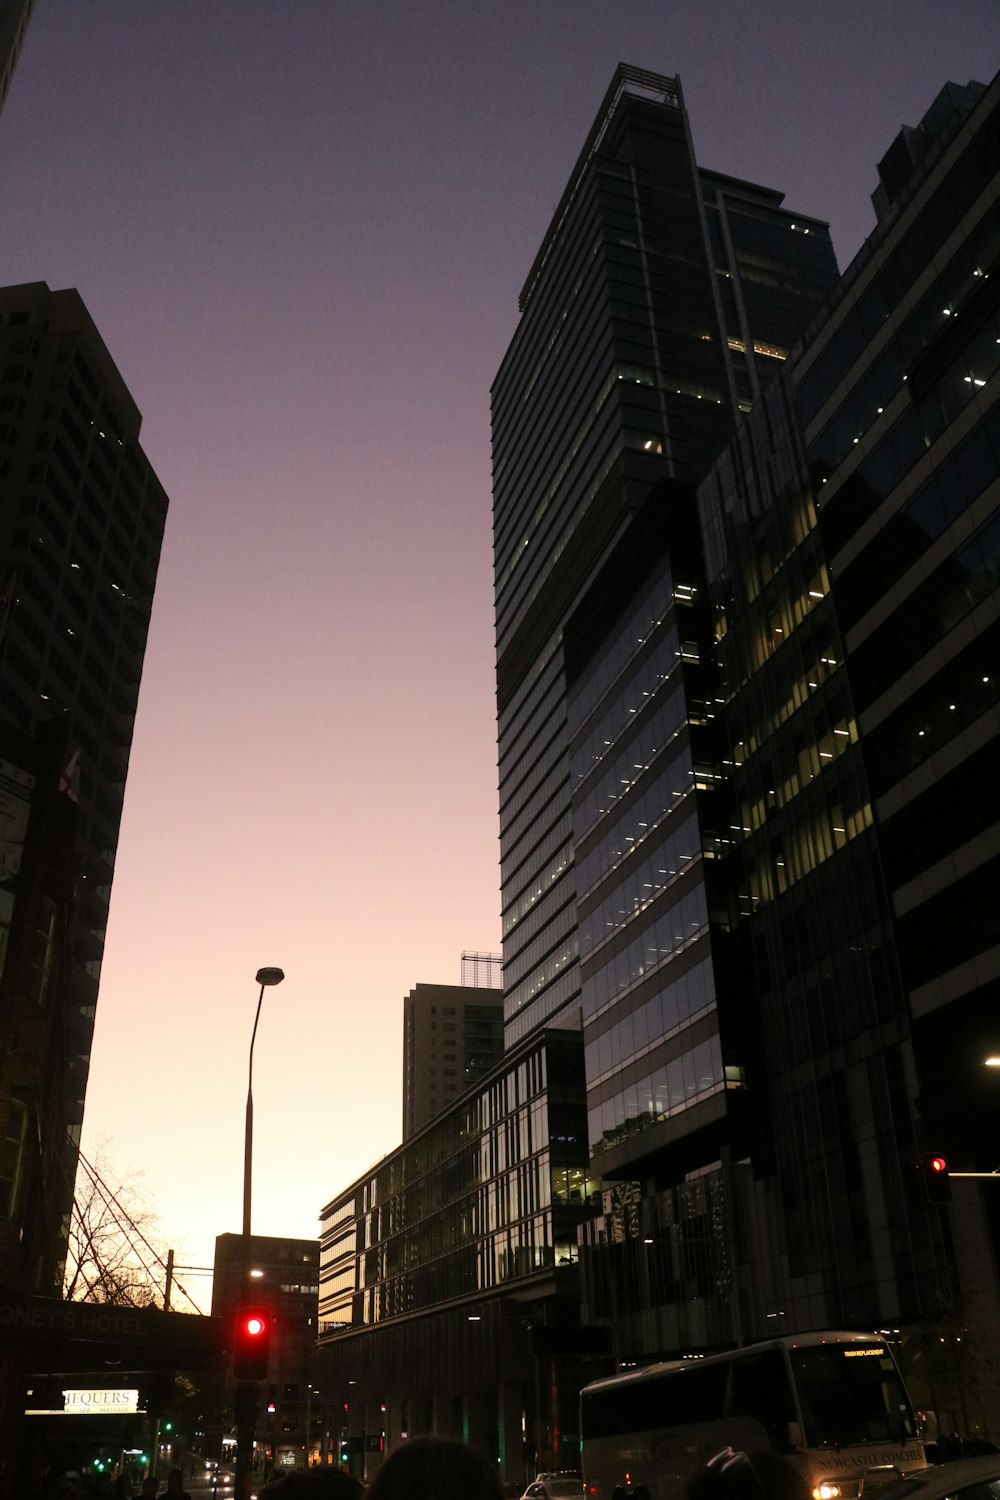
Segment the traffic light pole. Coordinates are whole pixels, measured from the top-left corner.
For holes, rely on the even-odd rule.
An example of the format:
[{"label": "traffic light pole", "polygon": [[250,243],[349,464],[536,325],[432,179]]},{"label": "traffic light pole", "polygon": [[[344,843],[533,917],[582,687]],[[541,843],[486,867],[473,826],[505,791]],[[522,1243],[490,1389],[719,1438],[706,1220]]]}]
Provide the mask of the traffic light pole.
[{"label": "traffic light pole", "polygon": [[260,1385],[257,1381],[239,1380],[235,1386],[234,1403],[236,1424],[237,1450],[234,1483],[234,1500],[250,1500],[252,1457],[259,1402]]}]

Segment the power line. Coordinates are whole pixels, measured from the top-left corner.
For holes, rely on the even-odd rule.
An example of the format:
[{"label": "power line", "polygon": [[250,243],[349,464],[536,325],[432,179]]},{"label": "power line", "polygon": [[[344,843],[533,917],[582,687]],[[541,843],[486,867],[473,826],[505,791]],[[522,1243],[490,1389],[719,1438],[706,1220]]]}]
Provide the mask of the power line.
[{"label": "power line", "polygon": [[[89,1177],[94,1190],[98,1193],[119,1229],[125,1237],[132,1252],[137,1258],[142,1269],[161,1293],[165,1296],[166,1261],[150,1242],[112,1189],[106,1184],[98,1171],[79,1149],[79,1160]],[[128,1230],[137,1237],[163,1274],[163,1283],[144,1258]],[[203,1310],[180,1281],[175,1279],[173,1284],[187,1300],[196,1313],[204,1315]],[[75,1194],[74,1207],[78,1220],[82,1223],[83,1219]],[[90,1290],[94,1289],[84,1274],[84,1280]]]}]

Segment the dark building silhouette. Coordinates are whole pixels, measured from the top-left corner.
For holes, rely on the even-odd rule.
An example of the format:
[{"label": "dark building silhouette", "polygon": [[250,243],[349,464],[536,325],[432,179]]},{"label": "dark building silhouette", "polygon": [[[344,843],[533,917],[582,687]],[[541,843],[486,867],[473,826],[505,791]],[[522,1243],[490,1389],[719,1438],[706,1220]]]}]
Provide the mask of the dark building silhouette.
[{"label": "dark building silhouette", "polygon": [[37,283],[0,290],[0,751],[4,823],[0,901],[0,1229],[0,1282],[57,1295],[61,1281],[122,801],[167,500],[138,442],[140,414],[78,294]]},{"label": "dark building silhouette", "polygon": [[35,0],[0,0],[0,111],[2,111],[10,86],[14,70],[22,49],[29,21]]}]

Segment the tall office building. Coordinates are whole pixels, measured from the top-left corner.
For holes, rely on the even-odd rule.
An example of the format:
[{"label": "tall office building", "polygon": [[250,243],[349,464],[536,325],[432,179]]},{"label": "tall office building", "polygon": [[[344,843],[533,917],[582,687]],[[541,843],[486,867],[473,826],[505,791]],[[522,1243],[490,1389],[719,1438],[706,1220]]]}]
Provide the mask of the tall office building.
[{"label": "tall office building", "polygon": [[[590,1245],[608,1250],[588,1261],[590,1321],[613,1324],[619,1359],[736,1338],[736,1308],[695,1294],[664,1306],[663,1320],[630,1327],[628,1309],[643,1303],[650,1268],[615,1261],[641,1219],[640,1199],[662,1175],[680,1183],[723,1156],[733,1108],[720,1042],[719,993],[735,964],[716,867],[726,844],[713,678],[694,487],[828,294],[837,274],[826,225],[782,208],[781,194],[698,166],[677,80],[624,66],[618,69],[521,294],[521,320],[493,387],[495,573],[505,1007],[508,1044],[543,1024],[583,1027],[592,1171],[605,1180],[605,1214],[587,1231]],[[688,1192],[688,1238],[701,1244],[712,1215],[696,1184]]]},{"label": "tall office building", "polygon": [[[690,489],[723,445],[739,409],[749,406],[770,369],[780,363],[837,275],[826,225],[781,209],[781,194],[698,167],[677,79],[619,66],[522,290],[520,322],[493,386],[494,527],[502,888],[506,1031],[509,1044],[541,1024],[579,1025],[581,982],[577,905],[613,861],[610,854],[579,882],[575,849],[590,855],[593,824],[608,804],[574,817],[573,796],[605,775],[626,749],[618,723],[599,731],[607,674],[624,666],[610,655],[570,717],[569,688],[636,583],[636,561],[616,552],[659,481],[651,528],[661,552],[672,528],[681,547],[692,516]],[[672,618],[684,614],[695,579],[688,568],[663,606]],[[566,625],[587,597],[586,616],[577,615],[572,661],[567,659]],[[670,643],[670,670],[680,658]]]},{"label": "tall office building", "polygon": [[78,294],[37,283],[0,290],[0,739],[5,847],[0,875],[0,1230],[0,1279],[57,1292],[75,1171],[122,802],[167,499],[139,443],[140,414]]},{"label": "tall office building", "polygon": [[[701,491],[733,790],[732,918],[749,940],[751,1043],[738,1059],[757,1104],[744,1139],[742,1243],[736,1248],[749,1326],[901,1325],[918,1398],[955,1425],[996,1431],[999,1417],[985,1374],[1000,1348],[1000,1207],[989,1187],[959,1179],[947,1213],[924,1201],[917,1164],[923,1151],[940,1151],[963,1170],[991,1170],[997,1098],[984,1058],[996,1049],[1000,944],[996,777],[1000,527],[1000,176],[1000,80],[988,87],[947,85],[916,129],[903,131],[879,165],[878,225],[778,382],[773,383]],[[964,1385],[936,1359],[964,1324],[975,1330],[963,1354]]]},{"label": "tall office building", "polygon": [[405,1141],[474,1084],[486,1076],[503,1055],[503,1006],[501,989],[466,986],[417,984],[404,1001],[403,1058],[403,1137]]}]

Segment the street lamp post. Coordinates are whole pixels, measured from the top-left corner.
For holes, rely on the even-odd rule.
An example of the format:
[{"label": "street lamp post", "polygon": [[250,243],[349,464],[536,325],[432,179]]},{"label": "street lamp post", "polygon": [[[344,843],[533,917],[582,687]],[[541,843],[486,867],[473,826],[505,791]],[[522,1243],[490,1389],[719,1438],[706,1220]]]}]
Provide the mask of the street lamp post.
[{"label": "street lamp post", "polygon": [[248,1089],[246,1108],[243,1211],[242,1233],[245,1241],[249,1238],[251,1231],[252,1134],[253,1124],[252,1076],[253,1068],[253,1051],[263,996],[265,988],[279,984],[285,978],[281,968],[266,967],[258,970],[256,977],[260,990],[251,1040],[249,1056]]},{"label": "street lamp post", "polygon": [[[283,970],[275,967],[265,967],[258,970],[256,980],[260,988],[249,1052],[248,1085],[245,1126],[244,1185],[243,1203],[241,1300],[246,1298],[249,1276],[254,1274],[248,1270],[249,1242],[251,1227],[252,1139],[253,1113],[252,1087],[253,1053],[262,1000],[265,988],[279,984],[284,978]],[[250,1470],[260,1391],[259,1382],[237,1378],[234,1389],[234,1412],[236,1420],[237,1444],[236,1469],[234,1480],[234,1500],[250,1500]]]}]

